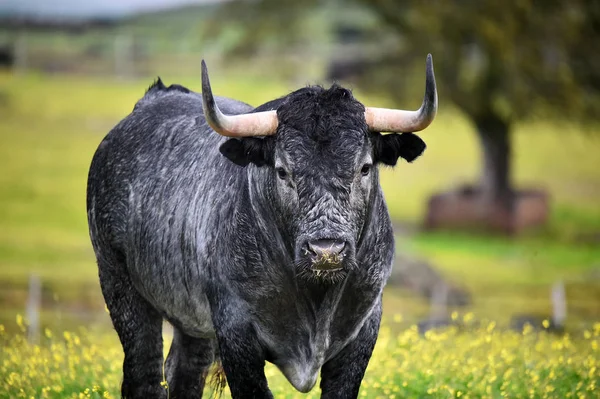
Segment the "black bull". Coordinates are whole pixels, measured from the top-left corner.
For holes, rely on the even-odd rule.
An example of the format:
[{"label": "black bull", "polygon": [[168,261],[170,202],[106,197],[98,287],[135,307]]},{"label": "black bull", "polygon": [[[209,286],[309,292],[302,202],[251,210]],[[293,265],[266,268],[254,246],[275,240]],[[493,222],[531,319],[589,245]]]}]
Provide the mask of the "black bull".
[{"label": "black bull", "polygon": [[355,398],[378,335],[382,307],[382,291],[391,270],[394,248],[392,227],[378,178],[378,164],[395,165],[399,157],[412,161],[424,151],[424,142],[412,133],[382,135],[367,126],[364,106],[342,87],[307,87],[254,109],[239,101],[216,97],[216,103],[224,114],[235,115],[276,110],[278,131],[272,136],[227,138],[215,133],[202,114],[202,96],[177,85],[166,88],[159,79],[126,117],[104,138],[93,158],[89,174],[87,200],[90,233],[97,260],[102,291],[124,351],[122,395],[128,398],[164,398],[162,322],[166,319],[174,326],[174,337],[165,367],[170,399],[200,397],[209,367],[219,358],[233,397],[272,398],[264,373],[265,360],[274,363],[298,391],[307,392],[313,388],[320,370],[322,398]]}]

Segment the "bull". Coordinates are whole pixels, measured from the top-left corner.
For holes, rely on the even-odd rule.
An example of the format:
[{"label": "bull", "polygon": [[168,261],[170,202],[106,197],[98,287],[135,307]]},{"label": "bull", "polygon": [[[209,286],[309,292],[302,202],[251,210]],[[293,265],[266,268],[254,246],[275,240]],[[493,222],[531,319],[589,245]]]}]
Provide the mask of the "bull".
[{"label": "bull", "polygon": [[[423,153],[426,144],[413,133],[428,127],[437,112],[437,95],[431,55],[427,56],[425,97],[419,110],[411,111],[364,107],[348,90],[338,85],[305,87],[255,108],[236,100],[213,96],[206,67],[202,62],[202,95],[178,85],[165,86],[159,78],[136,104],[132,112],[112,129],[97,148],[88,173],[87,210],[90,235],[97,261],[102,292],[124,352],[121,396],[128,398],[166,398],[163,370],[171,399],[201,397],[210,365],[220,361],[233,398],[272,398],[264,372],[265,361],[275,364],[298,391],[309,392],[321,375],[322,398],[356,398],[377,338],[382,311],[382,292],[391,270],[394,251],[393,229],[379,181],[378,165],[395,165],[400,157],[410,162]],[[162,322],[166,319],[173,327],[173,340],[165,363],[163,356]]]}]

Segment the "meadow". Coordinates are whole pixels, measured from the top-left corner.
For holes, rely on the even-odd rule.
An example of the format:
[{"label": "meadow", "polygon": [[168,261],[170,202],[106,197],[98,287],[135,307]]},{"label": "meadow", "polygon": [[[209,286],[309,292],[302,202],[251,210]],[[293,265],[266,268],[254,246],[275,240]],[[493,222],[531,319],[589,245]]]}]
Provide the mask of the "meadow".
[{"label": "meadow", "polygon": [[[479,164],[478,146],[472,127],[465,118],[443,103],[438,119],[422,136],[429,146],[420,160],[383,171],[382,182],[392,217],[399,222],[397,252],[429,260],[444,276],[471,291],[472,303],[457,314],[466,327],[418,336],[413,324],[427,315],[428,303],[410,292],[391,288],[385,294],[386,321],[361,391],[363,397],[472,397],[592,398],[599,382],[598,338],[600,333],[600,237],[600,137],[595,126],[582,127],[559,120],[532,121],[518,125],[514,133],[514,179],[518,186],[541,186],[551,193],[552,209],[548,226],[515,239],[445,232],[429,233],[418,230],[429,194],[476,178]],[[95,148],[111,127],[129,112],[153,79],[115,80],[104,78],[0,74],[0,325],[0,398],[117,397],[122,353],[107,318],[97,281],[97,273],[87,232],[85,193],[87,169]],[[569,306],[567,335],[558,336],[530,331],[514,332],[505,328],[512,314],[522,311],[550,315],[549,285],[558,280],[565,281]],[[255,105],[291,91],[294,87],[262,77],[253,78],[216,71],[212,78],[214,91]],[[38,346],[24,340],[22,315],[27,294],[27,282],[31,273],[40,276],[43,285],[42,340]],[[305,396],[297,395],[277,371],[269,366],[267,373],[276,397],[317,397],[318,389]],[[162,76],[165,83],[179,82],[199,91],[199,79]],[[385,98],[356,96],[367,104],[393,107]],[[471,312],[487,322],[473,324]]]},{"label": "meadow", "polygon": [[[494,322],[476,324],[471,313],[461,316],[453,314],[454,319],[460,318],[465,332],[454,327],[420,335],[414,327],[397,334],[388,325],[382,328],[376,347],[360,391],[360,398],[591,398],[596,398],[600,377],[600,359],[599,355],[600,323],[596,323],[592,329],[583,331],[580,336],[540,334],[526,328],[521,332],[499,330]],[[0,326],[0,398],[119,398],[120,370],[123,355],[117,343],[111,336],[95,337],[84,329],[55,336],[47,329],[42,344],[32,345],[20,334],[9,334]],[[307,394],[296,393],[275,366],[267,365],[266,374],[275,398],[319,398],[319,388]],[[231,397],[226,387],[224,397]],[[18,325],[25,327],[20,319]],[[168,392],[168,382],[164,386]]]}]

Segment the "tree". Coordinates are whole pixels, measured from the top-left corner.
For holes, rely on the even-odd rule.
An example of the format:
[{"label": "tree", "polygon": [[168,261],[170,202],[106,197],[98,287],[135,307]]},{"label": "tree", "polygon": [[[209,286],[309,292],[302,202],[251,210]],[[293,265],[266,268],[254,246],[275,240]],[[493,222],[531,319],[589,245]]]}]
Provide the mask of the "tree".
[{"label": "tree", "polygon": [[[510,203],[513,191],[510,178],[511,128],[516,122],[530,116],[534,112],[556,110],[571,116],[581,115],[594,116],[593,111],[598,109],[598,97],[600,73],[600,57],[588,46],[600,38],[600,3],[592,0],[574,1],[559,1],[523,0],[508,2],[500,0],[406,0],[402,2],[391,0],[363,0],[364,4],[377,14],[385,25],[405,39],[400,60],[415,59],[421,63],[424,50],[434,53],[440,96],[450,101],[466,114],[476,127],[485,157],[479,186],[485,199]],[[391,90],[392,95],[403,91]]]},{"label": "tree", "polygon": [[[600,43],[600,2],[593,0],[519,0],[507,2],[500,0],[356,0],[352,4],[358,4],[378,19],[379,35],[396,37],[398,45],[376,57],[370,55],[368,60],[354,60],[364,67],[346,70],[357,72],[354,77],[363,89],[384,92],[398,100],[404,100],[404,81],[396,78],[398,71],[416,63],[422,69],[424,54],[433,53],[441,102],[450,101],[471,120],[478,134],[483,154],[483,166],[478,188],[479,202],[511,211],[515,197],[511,179],[511,128],[519,121],[541,112],[559,114],[563,117],[600,118],[600,56],[591,43]],[[283,8],[278,0],[250,2],[254,17],[246,19],[246,24],[258,23],[263,33],[275,25],[262,22],[277,20],[272,18]],[[322,8],[326,2],[299,0],[294,3],[295,11]],[[239,13],[241,6],[249,7],[247,2],[233,2]],[[286,38],[286,29],[276,32]]]}]

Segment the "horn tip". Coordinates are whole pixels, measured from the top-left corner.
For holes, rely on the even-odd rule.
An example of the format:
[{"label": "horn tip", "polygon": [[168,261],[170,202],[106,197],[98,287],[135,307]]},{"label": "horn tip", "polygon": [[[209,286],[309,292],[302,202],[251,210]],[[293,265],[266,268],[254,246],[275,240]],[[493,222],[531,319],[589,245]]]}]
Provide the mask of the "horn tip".
[{"label": "horn tip", "polygon": [[205,62],[204,59],[201,62],[201,71],[202,91],[205,92],[210,93],[211,91],[210,86],[210,82],[209,80],[207,67]]},{"label": "horn tip", "polygon": [[427,55],[426,64],[426,70],[427,80],[432,80],[435,85],[434,69],[432,60],[432,56],[430,53]]},{"label": "horn tip", "polygon": [[202,77],[204,78],[205,75],[207,75],[207,67],[204,59],[202,59],[201,62],[201,67]]}]

